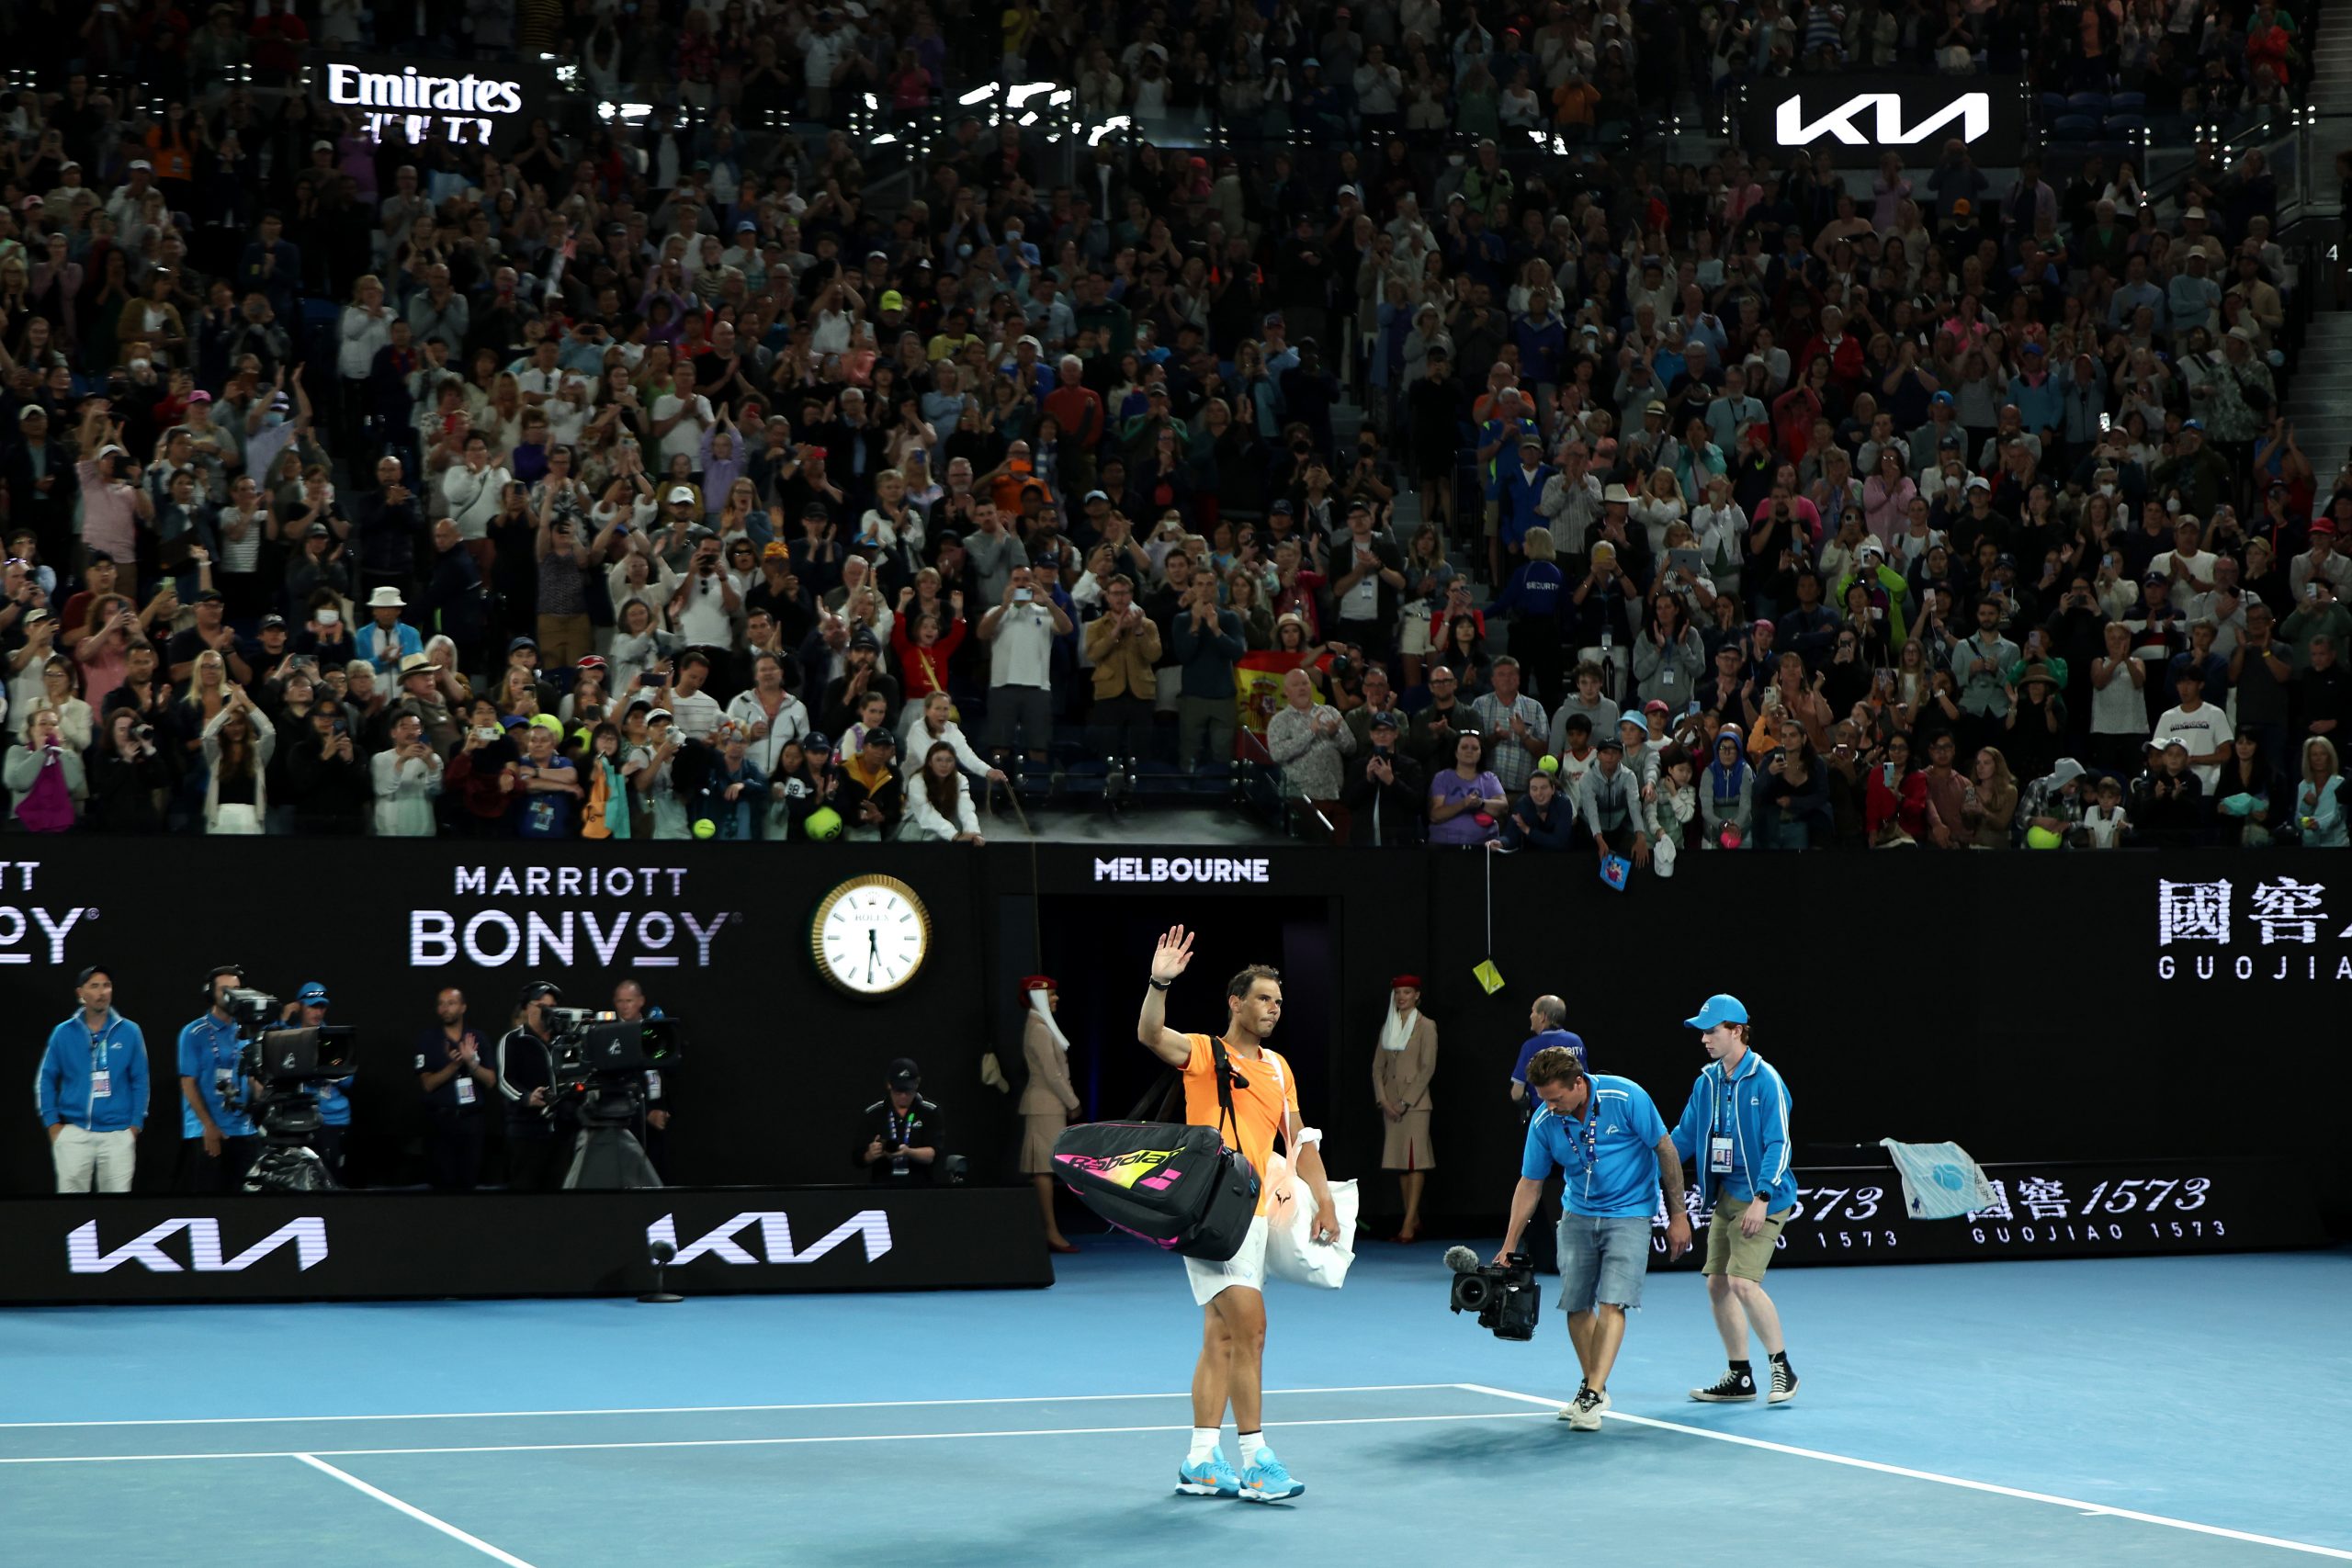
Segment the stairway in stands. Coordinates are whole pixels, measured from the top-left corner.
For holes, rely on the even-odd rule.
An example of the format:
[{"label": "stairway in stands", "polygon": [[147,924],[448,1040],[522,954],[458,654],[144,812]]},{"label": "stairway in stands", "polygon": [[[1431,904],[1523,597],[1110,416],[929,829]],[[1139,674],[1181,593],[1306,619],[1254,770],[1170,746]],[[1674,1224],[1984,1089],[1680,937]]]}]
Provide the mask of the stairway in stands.
[{"label": "stairway in stands", "polygon": [[2306,228],[2327,231],[2312,265],[2297,280],[2307,292],[2311,313],[2282,408],[2293,424],[2300,446],[2315,471],[2323,496],[2352,446],[2352,310],[2344,309],[2337,281],[2348,259],[2334,234],[2342,222],[2333,161],[2337,151],[2352,145],[2352,20],[2338,5],[2315,9],[2304,25],[2314,31],[2312,73],[2303,105],[2323,118],[2309,144],[2311,203],[2301,215]]},{"label": "stairway in stands", "polygon": [[2299,446],[2313,468],[2324,499],[2328,484],[2352,447],[2352,310],[2336,309],[2331,278],[2324,275],[2308,280],[2310,286],[2319,290],[2284,401],[2284,412],[2292,424]]}]

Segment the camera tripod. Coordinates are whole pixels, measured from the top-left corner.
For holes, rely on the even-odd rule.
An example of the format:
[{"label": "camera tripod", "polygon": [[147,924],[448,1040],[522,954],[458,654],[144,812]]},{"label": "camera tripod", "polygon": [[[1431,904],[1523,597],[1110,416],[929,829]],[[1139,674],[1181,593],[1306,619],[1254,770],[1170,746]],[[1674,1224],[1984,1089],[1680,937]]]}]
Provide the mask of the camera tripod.
[{"label": "camera tripod", "polygon": [[573,1159],[562,1184],[563,1190],[650,1190],[664,1186],[632,1130],[643,1108],[636,1095],[626,1090],[594,1089],[581,1103],[581,1131],[576,1141]]},{"label": "camera tripod", "polygon": [[265,1146],[243,1180],[244,1191],[322,1192],[342,1190],[320,1156],[310,1145],[310,1139],[319,1132],[321,1122],[315,1100],[306,1098],[293,1103],[264,1105],[255,1115],[265,1135]]}]

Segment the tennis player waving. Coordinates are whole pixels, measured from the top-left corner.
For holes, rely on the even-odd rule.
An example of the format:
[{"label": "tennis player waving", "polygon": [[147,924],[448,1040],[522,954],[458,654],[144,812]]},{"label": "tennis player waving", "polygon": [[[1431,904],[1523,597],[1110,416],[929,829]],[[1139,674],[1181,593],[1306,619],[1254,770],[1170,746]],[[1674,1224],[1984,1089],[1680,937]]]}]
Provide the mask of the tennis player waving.
[{"label": "tennis player waving", "polygon": [[[1180,1493],[1272,1503],[1304,1492],[1263,1440],[1261,1372],[1266,1325],[1263,1294],[1269,1196],[1262,1185],[1277,1132],[1282,1131],[1293,1167],[1307,1184],[1316,1206],[1315,1237],[1325,1242],[1336,1237],[1338,1223],[1317,1145],[1303,1126],[1295,1077],[1286,1060],[1264,1044],[1282,1017],[1282,987],[1277,970],[1255,964],[1238,973],[1227,986],[1227,1023],[1223,1034],[1234,1114],[1233,1139],[1261,1181],[1257,1212],[1241,1249],[1227,1262],[1183,1259],[1193,1292],[1204,1313],[1204,1342],[1193,1382],[1193,1431],[1190,1452],[1179,1472]],[[1187,1123],[1216,1127],[1222,1122],[1216,1056],[1210,1036],[1181,1034],[1164,1026],[1166,993],[1191,962],[1193,935],[1174,926],[1158,942],[1138,1023],[1140,1043],[1182,1073]],[[1228,1400],[1238,1427],[1242,1470],[1237,1475],[1218,1443]]]}]

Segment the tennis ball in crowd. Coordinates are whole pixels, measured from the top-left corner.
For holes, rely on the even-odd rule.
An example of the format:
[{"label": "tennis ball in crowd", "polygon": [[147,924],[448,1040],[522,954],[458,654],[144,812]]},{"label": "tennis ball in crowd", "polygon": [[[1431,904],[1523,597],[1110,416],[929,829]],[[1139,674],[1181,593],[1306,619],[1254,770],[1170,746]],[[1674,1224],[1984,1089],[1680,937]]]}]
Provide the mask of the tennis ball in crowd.
[{"label": "tennis ball in crowd", "polygon": [[805,824],[806,834],[810,840],[828,840],[839,838],[842,829],[842,820],[837,810],[826,806],[810,814]]},{"label": "tennis ball in crowd", "polygon": [[2057,831],[2037,826],[2030,829],[2026,838],[2027,846],[2030,849],[2041,850],[2050,850],[2061,847],[2063,840]]},{"label": "tennis ball in crowd", "polygon": [[1542,773],[1555,776],[1560,771],[1560,763],[1557,756],[1547,754],[1539,760],[1537,766]]},{"label": "tennis ball in crowd", "polygon": [[717,830],[715,821],[707,818],[695,820],[692,831],[697,840],[707,840],[713,838]]}]

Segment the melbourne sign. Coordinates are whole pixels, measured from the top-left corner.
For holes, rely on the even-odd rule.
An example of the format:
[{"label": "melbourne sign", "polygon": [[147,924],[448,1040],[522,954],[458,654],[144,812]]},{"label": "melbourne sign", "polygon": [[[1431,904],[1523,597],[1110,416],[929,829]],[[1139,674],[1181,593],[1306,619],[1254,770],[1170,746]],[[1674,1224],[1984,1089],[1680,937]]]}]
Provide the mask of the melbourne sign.
[{"label": "melbourne sign", "polygon": [[326,51],[313,66],[312,78],[331,104],[357,112],[368,138],[379,139],[396,123],[412,142],[442,136],[452,141],[486,146],[526,124],[526,116],[539,112],[546,87],[536,71],[503,62],[487,74],[447,62],[417,62],[380,57]]},{"label": "melbourne sign", "polygon": [[1932,164],[1945,142],[1957,140],[1978,164],[2011,163],[2022,149],[2025,107],[2018,85],[2011,81],[1972,78],[1847,76],[1829,78],[1796,78],[1757,84],[1749,91],[1748,127],[1750,146],[1776,158],[1795,151],[1827,151],[1833,164],[1873,167],[1886,152],[1920,154],[1914,163]]}]

